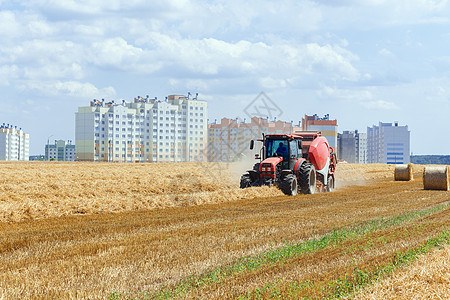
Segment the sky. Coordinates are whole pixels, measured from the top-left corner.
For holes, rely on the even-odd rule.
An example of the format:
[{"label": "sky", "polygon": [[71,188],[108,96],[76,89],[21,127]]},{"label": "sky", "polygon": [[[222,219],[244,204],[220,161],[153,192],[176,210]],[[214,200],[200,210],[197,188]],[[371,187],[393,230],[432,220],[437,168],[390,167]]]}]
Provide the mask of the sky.
[{"label": "sky", "polygon": [[367,127],[383,122],[397,122],[401,125],[407,125],[411,132],[411,151],[415,154],[449,154],[450,84],[450,3],[446,0],[339,0],[331,1],[291,0],[269,1],[236,0],[218,1],[194,0],[32,0],[10,1],[0,0],[0,122],[14,125],[30,134],[30,155],[43,154],[47,140],[75,140],[75,113],[80,106],[88,106],[92,99],[132,101],[136,96],[164,97],[171,94],[199,93],[198,99],[208,100],[208,116],[210,121],[227,118],[245,118],[244,110],[263,92],[281,110],[278,119],[297,122],[306,114],[328,115],[338,121],[338,131],[349,130],[367,131]]}]

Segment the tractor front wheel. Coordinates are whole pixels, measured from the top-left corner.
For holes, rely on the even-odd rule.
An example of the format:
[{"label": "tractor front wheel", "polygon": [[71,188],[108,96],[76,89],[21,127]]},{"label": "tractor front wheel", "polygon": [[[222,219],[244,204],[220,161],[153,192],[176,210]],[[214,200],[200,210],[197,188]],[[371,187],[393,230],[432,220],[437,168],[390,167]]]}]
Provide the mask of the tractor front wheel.
[{"label": "tractor front wheel", "polygon": [[314,165],[310,163],[303,163],[298,173],[300,187],[303,194],[314,194],[316,190],[316,171]]},{"label": "tractor front wheel", "polygon": [[249,174],[245,174],[241,176],[240,183],[240,188],[243,189],[251,186],[251,179]]},{"label": "tractor front wheel", "polygon": [[297,180],[296,176],[292,174],[288,174],[280,179],[280,188],[281,190],[284,194],[293,196],[297,195],[298,191],[298,187]]}]

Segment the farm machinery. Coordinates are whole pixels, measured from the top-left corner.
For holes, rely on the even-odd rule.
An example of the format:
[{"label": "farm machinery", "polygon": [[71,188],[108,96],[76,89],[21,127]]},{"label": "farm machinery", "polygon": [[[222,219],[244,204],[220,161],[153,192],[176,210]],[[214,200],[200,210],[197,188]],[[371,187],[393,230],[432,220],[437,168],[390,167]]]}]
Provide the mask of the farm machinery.
[{"label": "farm machinery", "polygon": [[[262,144],[259,154],[254,155],[260,162],[255,164],[252,170],[249,170],[241,176],[240,187],[245,188],[253,186],[274,185],[278,186],[285,195],[296,195],[299,191],[304,194],[312,194],[316,192],[329,192],[333,190],[335,185],[335,171],[337,160],[336,154],[333,148],[329,146],[327,139],[321,135],[321,132],[315,131],[305,131],[291,134],[278,134],[262,135],[262,139],[258,139]],[[250,149],[253,150],[255,141],[251,139],[250,144]]]}]

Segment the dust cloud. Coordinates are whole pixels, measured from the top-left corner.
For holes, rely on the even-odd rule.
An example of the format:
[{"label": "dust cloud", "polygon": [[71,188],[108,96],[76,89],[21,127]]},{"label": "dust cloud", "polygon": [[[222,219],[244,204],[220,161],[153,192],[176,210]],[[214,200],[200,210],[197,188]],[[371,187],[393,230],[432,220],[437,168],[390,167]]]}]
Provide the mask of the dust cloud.
[{"label": "dust cloud", "polygon": [[241,160],[229,163],[228,168],[229,171],[233,179],[233,181],[235,181],[239,182],[240,178],[243,174],[247,173],[247,170],[252,170],[255,164],[260,162],[260,160],[250,156],[246,156],[241,159]]}]

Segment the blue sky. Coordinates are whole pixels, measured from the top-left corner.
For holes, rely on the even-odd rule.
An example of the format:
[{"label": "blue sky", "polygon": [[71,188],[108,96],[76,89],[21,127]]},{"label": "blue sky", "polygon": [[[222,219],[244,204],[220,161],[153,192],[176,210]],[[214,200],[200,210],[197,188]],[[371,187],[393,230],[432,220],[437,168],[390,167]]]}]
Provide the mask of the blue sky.
[{"label": "blue sky", "polygon": [[42,154],[48,138],[74,140],[75,113],[78,107],[87,105],[92,98],[111,100],[131,100],[138,95],[163,98],[169,94],[199,93],[199,98],[209,101],[209,119],[244,117],[243,110],[262,91],[282,109],[281,119],[298,122],[304,114],[328,114],[338,121],[339,131],[357,129],[365,133],[367,127],[382,122],[397,122],[411,129],[411,151],[415,154],[448,154],[450,147],[449,129],[450,105],[450,7],[449,1],[427,0],[408,1],[404,0],[269,1],[143,0],[101,0],[93,1],[57,0],[9,1],[0,0],[0,123],[10,123],[22,128],[31,135],[30,154]]}]

